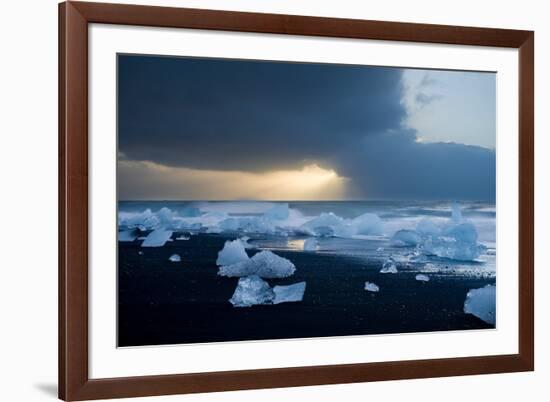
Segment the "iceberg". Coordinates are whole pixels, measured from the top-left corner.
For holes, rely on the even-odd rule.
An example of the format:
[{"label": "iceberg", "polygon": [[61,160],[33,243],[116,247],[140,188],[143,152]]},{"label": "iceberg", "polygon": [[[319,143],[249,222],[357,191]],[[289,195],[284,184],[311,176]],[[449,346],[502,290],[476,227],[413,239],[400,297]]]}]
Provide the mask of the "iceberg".
[{"label": "iceberg", "polygon": [[420,249],[427,255],[434,255],[439,257],[462,261],[470,261],[475,259],[486,252],[486,246],[477,242],[478,238],[478,234],[474,225],[463,218],[461,213],[460,208],[457,204],[453,204],[451,217],[449,221],[441,227],[432,222],[425,220],[421,221],[417,226],[417,232],[422,236],[422,240],[419,244]]},{"label": "iceberg", "polygon": [[239,279],[237,286],[229,302],[235,307],[249,307],[254,305],[271,304],[275,297],[274,290],[270,288],[269,284],[258,276],[256,275],[251,275]]},{"label": "iceberg", "polygon": [[496,324],[496,287],[493,285],[489,285],[478,289],[471,289],[467,294],[464,304],[464,312],[473,315],[490,324]]},{"label": "iceberg", "polygon": [[343,218],[340,217],[331,212],[327,213],[323,212],[317,217],[303,224],[302,228],[309,232],[313,235],[318,236],[332,236],[334,233],[334,227],[340,227],[344,222]]},{"label": "iceberg", "polygon": [[300,229],[311,235],[321,237],[327,237],[332,236],[346,238],[351,238],[358,235],[381,235],[383,232],[383,224],[381,220],[376,214],[368,213],[363,214],[353,219],[345,219],[331,212],[327,213],[322,213],[317,217],[303,224]]},{"label": "iceberg", "polygon": [[422,236],[436,236],[440,234],[441,233],[441,229],[440,228],[437,224],[432,221],[428,219],[423,219],[417,224],[416,228],[416,232],[420,234]]},{"label": "iceberg", "polygon": [[417,281],[428,282],[430,279],[427,275],[421,274],[417,274],[415,278]]},{"label": "iceberg", "polygon": [[436,237],[430,237],[423,241],[422,246],[424,253],[428,255],[433,255],[444,258],[461,261],[470,261],[474,260],[484,253],[486,249],[485,246],[476,242],[468,242],[461,239],[448,236],[440,236]]},{"label": "iceberg", "polygon": [[121,242],[133,242],[139,235],[139,231],[136,229],[130,229],[128,230],[119,231],[118,234],[118,241]]},{"label": "iceberg", "polygon": [[420,235],[416,231],[410,230],[399,230],[392,236],[391,240],[391,244],[398,247],[404,247],[415,246],[419,244],[422,240]]},{"label": "iceberg", "polygon": [[169,259],[170,262],[181,262],[181,258],[178,254],[174,254],[170,256]]},{"label": "iceberg", "polygon": [[251,233],[273,233],[275,229],[271,222],[263,217],[252,216],[248,217],[230,217],[223,220],[219,222],[219,227],[221,231],[231,232],[235,232],[239,231]]},{"label": "iceberg", "polygon": [[376,214],[370,213],[365,213],[353,219],[349,225],[353,227],[354,235],[382,235],[384,230],[383,222]]},{"label": "iceberg", "polygon": [[232,265],[241,262],[250,260],[246,252],[242,240],[234,240],[232,241],[226,241],[222,250],[219,251],[216,263],[219,266],[228,265]]},{"label": "iceberg", "polygon": [[295,271],[295,267],[293,263],[287,259],[279,256],[270,251],[265,250],[256,254],[251,258],[228,265],[221,266],[217,275],[231,277],[241,277],[245,276],[256,275],[262,278],[283,278],[293,275]]},{"label": "iceberg", "polygon": [[460,207],[458,203],[453,203],[451,206],[452,213],[451,214],[451,218],[453,222],[458,223],[462,221],[463,220],[461,211]]},{"label": "iceberg", "polygon": [[140,213],[128,212],[119,212],[118,217],[119,226],[123,227],[132,228],[138,228],[141,230],[145,230],[152,229],[157,226],[160,222],[159,218],[150,209],[146,209],[146,210]]},{"label": "iceberg", "polygon": [[390,257],[384,262],[381,271],[380,269],[380,273],[391,273],[393,274],[398,273],[395,261],[394,259]]},{"label": "iceberg", "polygon": [[301,282],[286,286],[274,286],[273,291],[275,296],[272,304],[277,304],[287,302],[295,302],[302,301],[306,287],[306,281]]},{"label": "iceberg", "polygon": [[141,245],[141,247],[161,247],[165,245],[170,239],[172,235],[172,231],[160,228],[152,231],[145,239]]},{"label": "iceberg", "polygon": [[288,219],[290,214],[289,207],[287,203],[278,203],[264,213],[264,215],[267,219],[271,220],[275,220],[279,221]]},{"label": "iceberg", "polygon": [[304,251],[317,251],[318,247],[318,243],[316,239],[314,238],[309,238],[304,241],[303,248]]},{"label": "iceberg", "polygon": [[369,282],[365,282],[365,284],[364,288],[366,291],[373,292],[379,292],[379,288],[376,284]]},{"label": "iceberg", "polygon": [[183,217],[200,217],[202,214],[201,210],[199,208],[193,207],[186,207],[181,211],[179,215]]}]

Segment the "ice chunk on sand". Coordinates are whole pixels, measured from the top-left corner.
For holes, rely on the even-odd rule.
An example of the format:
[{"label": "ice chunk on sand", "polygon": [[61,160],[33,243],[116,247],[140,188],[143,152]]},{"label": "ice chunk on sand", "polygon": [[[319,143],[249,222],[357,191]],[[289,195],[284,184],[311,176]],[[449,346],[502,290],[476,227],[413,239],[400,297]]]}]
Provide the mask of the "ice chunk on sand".
[{"label": "ice chunk on sand", "polygon": [[415,278],[417,281],[428,282],[430,279],[427,275],[421,274],[417,274]]},{"label": "ice chunk on sand", "polygon": [[399,230],[392,236],[391,240],[391,244],[398,247],[406,247],[415,246],[421,242],[421,237],[416,231],[410,230]]},{"label": "ice chunk on sand", "polygon": [[289,218],[289,207],[287,203],[278,203],[264,213],[264,215],[267,219],[274,220],[285,220]]},{"label": "ice chunk on sand", "polygon": [[379,287],[375,284],[367,281],[365,284],[364,289],[370,292],[379,292]]},{"label": "ice chunk on sand", "polygon": [[272,289],[275,295],[273,302],[273,304],[277,304],[287,302],[295,302],[302,301],[306,286],[306,281],[301,282],[286,286],[276,286]]},{"label": "ice chunk on sand", "polygon": [[121,242],[131,242],[135,240],[139,235],[139,231],[136,229],[129,229],[131,230],[126,230],[118,232],[118,241]]},{"label": "ice chunk on sand", "polygon": [[467,294],[464,306],[464,312],[473,315],[490,324],[495,324],[496,320],[496,287],[493,285],[489,285],[478,289],[471,289]]},{"label": "ice chunk on sand", "polygon": [[152,231],[145,239],[141,245],[141,247],[161,247],[165,245],[170,239],[172,235],[172,231],[160,228]]},{"label": "ice chunk on sand", "polygon": [[[469,222],[464,224],[460,224],[461,228],[453,228],[457,230],[448,231],[446,236],[431,236],[425,239],[422,244],[423,251],[429,255],[435,255],[439,257],[462,261],[469,261],[474,260],[484,253],[486,249],[485,246],[469,239],[477,239],[477,233]],[[474,235],[472,238],[472,232],[464,230],[464,226],[470,226],[473,230]]]},{"label": "ice chunk on sand", "polygon": [[265,250],[256,254],[251,258],[245,261],[238,262],[234,264],[221,266],[217,275],[232,277],[240,277],[253,275],[257,275],[263,278],[283,278],[293,275],[295,271],[295,267],[293,263],[287,259],[279,256],[270,251]]},{"label": "ice chunk on sand", "polygon": [[390,273],[394,274],[398,272],[397,269],[396,264],[393,258],[390,257],[384,262],[381,271],[380,269],[380,273]]},{"label": "ice chunk on sand", "polygon": [[218,256],[216,263],[218,266],[225,265],[230,265],[249,260],[249,258],[246,252],[242,241],[239,238],[238,240],[226,241],[223,249],[219,251]]},{"label": "ice chunk on sand", "polygon": [[275,297],[275,293],[270,287],[268,283],[256,275],[251,275],[239,279],[238,283],[233,295],[229,301],[234,307],[248,307],[260,304],[271,304]]},{"label": "ice chunk on sand", "polygon": [[170,262],[181,262],[181,258],[178,254],[174,254],[170,256],[169,259]]},{"label": "ice chunk on sand", "polygon": [[314,238],[309,238],[304,241],[303,248],[304,251],[316,251],[318,248],[318,243],[316,239]]}]

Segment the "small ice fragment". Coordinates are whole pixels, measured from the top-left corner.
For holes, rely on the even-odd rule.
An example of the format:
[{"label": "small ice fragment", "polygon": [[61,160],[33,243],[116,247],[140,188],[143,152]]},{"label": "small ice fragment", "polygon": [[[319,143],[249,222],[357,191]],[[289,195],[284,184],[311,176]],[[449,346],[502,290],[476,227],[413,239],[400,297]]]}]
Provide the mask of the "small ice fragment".
[{"label": "small ice fragment", "polygon": [[370,292],[379,292],[379,287],[375,284],[367,281],[365,284],[364,289]]},{"label": "small ice fragment", "polygon": [[234,307],[248,307],[260,304],[271,304],[275,297],[275,293],[270,287],[268,283],[256,275],[253,275],[240,278],[233,295],[229,301]]},{"label": "small ice fragment", "polygon": [[306,286],[306,281],[301,282],[286,286],[275,286],[273,289],[275,297],[272,304],[277,304],[287,302],[295,302],[302,301]]},{"label": "small ice fragment", "polygon": [[169,257],[169,261],[174,262],[181,262],[181,258],[178,254],[174,254]]},{"label": "small ice fragment", "polygon": [[226,241],[222,250],[219,251],[218,256],[216,263],[219,266],[226,265],[230,265],[249,260],[248,256],[241,240],[235,240],[231,241]]},{"label": "small ice fragment", "polygon": [[138,255],[143,255],[144,253],[142,251],[138,251]]},{"label": "small ice fragment", "polygon": [[316,251],[318,248],[318,243],[316,239],[314,238],[309,238],[304,241],[303,248],[304,251]]},{"label": "small ice fragment", "polygon": [[379,253],[384,251],[384,248],[383,247],[379,247],[375,250],[378,252],[379,252]]},{"label": "small ice fragment", "polygon": [[380,273],[390,273],[394,274],[398,272],[397,269],[394,259],[390,257],[384,262],[381,271],[380,269]]},{"label": "small ice fragment", "polygon": [[399,230],[391,237],[391,244],[398,247],[403,247],[414,246],[418,245],[421,241],[421,237],[416,231],[410,230]]},{"label": "small ice fragment", "polygon": [[152,231],[145,239],[141,245],[141,247],[161,247],[165,245],[170,239],[172,235],[172,231],[160,228]]},{"label": "small ice fragment", "polygon": [[489,255],[496,255],[496,250],[494,249],[487,249],[486,254]]},{"label": "small ice fragment", "polygon": [[190,240],[190,236],[184,235],[182,235],[178,237],[177,236],[176,240],[180,240],[185,241]]},{"label": "small ice fragment", "polygon": [[118,234],[118,241],[121,242],[131,242],[135,240],[138,236],[140,232],[136,229],[131,229],[129,230],[119,231]]},{"label": "small ice fragment", "polygon": [[421,274],[417,274],[415,278],[417,281],[428,282],[430,279],[427,275]]},{"label": "small ice fragment", "polygon": [[473,315],[490,324],[495,324],[496,320],[496,287],[493,285],[489,285],[478,289],[471,289],[467,294],[464,304],[464,312]]}]

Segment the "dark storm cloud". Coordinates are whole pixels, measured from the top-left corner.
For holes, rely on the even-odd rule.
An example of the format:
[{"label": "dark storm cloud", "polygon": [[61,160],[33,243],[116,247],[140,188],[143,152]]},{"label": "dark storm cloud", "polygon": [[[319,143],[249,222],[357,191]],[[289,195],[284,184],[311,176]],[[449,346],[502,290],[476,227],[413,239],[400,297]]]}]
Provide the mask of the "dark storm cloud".
[{"label": "dark storm cloud", "polygon": [[170,166],[182,166],[201,169],[250,170],[256,171],[303,166],[304,162],[313,161],[331,154],[336,149],[369,133],[399,127],[405,112],[399,101],[401,94],[401,69],[332,65],[233,61],[228,60],[119,56],[119,148],[129,159],[146,159]]},{"label": "dark storm cloud", "polygon": [[350,178],[354,198],[425,198],[495,200],[495,152],[484,148],[459,144],[435,143],[427,144],[416,142],[416,132],[401,129],[406,112],[402,101],[402,69],[375,67],[262,62],[162,57],[119,56],[118,66],[119,72],[119,150],[130,160],[148,160],[162,165],[200,169],[249,171],[254,172],[302,167],[312,162],[336,170],[339,175]]},{"label": "dark storm cloud", "polygon": [[414,131],[403,130],[401,131],[369,136],[354,145],[341,150],[330,161],[341,175],[353,178],[351,190],[355,198],[429,199],[482,200],[494,201],[496,189],[496,155],[494,150],[484,148],[453,143],[417,143]]}]

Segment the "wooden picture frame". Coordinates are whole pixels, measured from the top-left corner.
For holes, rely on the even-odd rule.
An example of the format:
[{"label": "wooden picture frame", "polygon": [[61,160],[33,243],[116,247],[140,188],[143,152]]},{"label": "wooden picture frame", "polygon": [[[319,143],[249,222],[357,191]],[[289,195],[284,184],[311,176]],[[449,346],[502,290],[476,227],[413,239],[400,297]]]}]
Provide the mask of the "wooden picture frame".
[{"label": "wooden picture frame", "polygon": [[[534,32],[527,31],[311,17],[98,3],[66,2],[59,5],[59,398],[66,400],[80,400],[283,387],[449,376],[526,371],[534,370],[534,116]],[[88,96],[88,26],[92,23],[201,29],[331,37],[519,48],[519,262],[519,354],[507,355],[319,366],[101,379],[90,379],[88,371]]]}]

